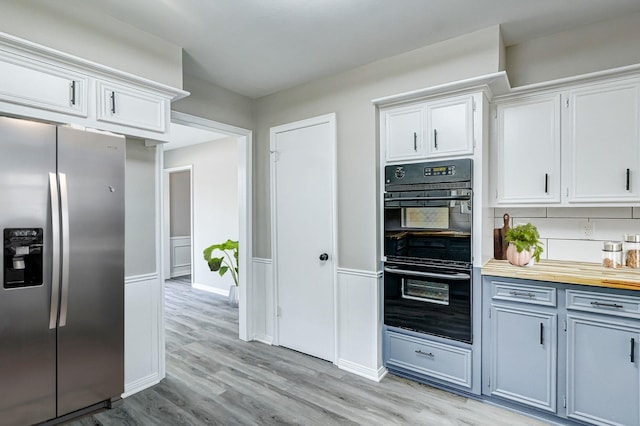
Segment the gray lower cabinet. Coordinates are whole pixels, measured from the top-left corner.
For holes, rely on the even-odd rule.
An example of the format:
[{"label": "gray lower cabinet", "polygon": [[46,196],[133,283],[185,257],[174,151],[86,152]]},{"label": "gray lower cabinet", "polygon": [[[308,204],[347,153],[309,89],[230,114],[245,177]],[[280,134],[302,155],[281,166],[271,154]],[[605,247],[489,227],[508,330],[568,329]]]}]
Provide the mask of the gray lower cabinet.
[{"label": "gray lower cabinet", "polygon": [[517,307],[492,304],[491,311],[491,355],[490,394],[555,413],[556,411],[557,314],[533,309],[524,309]]},{"label": "gray lower cabinet", "polygon": [[488,394],[556,414],[557,368],[557,290],[553,287],[528,283],[497,279],[485,280],[484,295],[489,317],[484,320],[490,326],[483,329],[484,354],[489,356],[488,390]]},{"label": "gray lower cabinet", "polygon": [[428,340],[407,333],[385,330],[385,365],[390,371],[398,373],[408,373],[412,375],[422,376],[426,379],[433,379],[447,385],[453,385],[465,389],[470,389],[472,385],[472,352],[470,348],[459,347]]},{"label": "gray lower cabinet", "polygon": [[529,280],[485,276],[483,280],[482,371],[482,393],[499,401],[507,401],[576,421],[580,424],[630,426],[640,426],[640,299],[638,292]]},{"label": "gray lower cabinet", "polygon": [[567,417],[574,419],[600,425],[640,425],[640,370],[638,364],[638,345],[640,341],[640,325],[631,325],[594,315],[576,315],[569,313],[567,317]]}]

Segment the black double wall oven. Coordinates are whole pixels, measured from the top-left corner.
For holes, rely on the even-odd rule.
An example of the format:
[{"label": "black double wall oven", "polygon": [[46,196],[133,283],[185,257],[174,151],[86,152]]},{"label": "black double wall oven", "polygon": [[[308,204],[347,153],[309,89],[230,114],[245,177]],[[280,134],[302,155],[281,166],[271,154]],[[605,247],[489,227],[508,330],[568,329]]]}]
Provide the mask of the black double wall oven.
[{"label": "black double wall oven", "polygon": [[384,218],[384,252],[386,259],[384,266],[384,323],[388,326],[398,327],[468,343],[472,343],[471,305],[472,283],[472,182],[473,166],[471,158],[455,160],[385,166]]}]

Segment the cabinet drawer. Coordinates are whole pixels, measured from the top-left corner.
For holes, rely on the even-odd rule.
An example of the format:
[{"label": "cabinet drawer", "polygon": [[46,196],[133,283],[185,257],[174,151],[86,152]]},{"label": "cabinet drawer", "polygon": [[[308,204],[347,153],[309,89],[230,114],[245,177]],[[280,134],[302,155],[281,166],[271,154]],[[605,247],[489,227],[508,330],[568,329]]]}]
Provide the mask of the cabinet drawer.
[{"label": "cabinet drawer", "polygon": [[388,331],[388,353],[387,366],[392,367],[397,367],[464,387],[471,388],[471,350],[446,345]]},{"label": "cabinet drawer", "polygon": [[594,292],[587,292],[572,290],[566,290],[567,300],[567,309],[625,317],[637,319],[640,319],[640,298],[636,297],[611,294]]},{"label": "cabinet drawer", "polygon": [[499,300],[555,307],[557,303],[556,289],[551,287],[547,287],[531,285],[526,285],[497,281],[492,281],[492,300]]},{"label": "cabinet drawer", "polygon": [[159,96],[127,86],[99,81],[96,84],[98,101],[97,120],[115,124],[163,133],[167,130],[167,111],[169,111],[169,101]]}]

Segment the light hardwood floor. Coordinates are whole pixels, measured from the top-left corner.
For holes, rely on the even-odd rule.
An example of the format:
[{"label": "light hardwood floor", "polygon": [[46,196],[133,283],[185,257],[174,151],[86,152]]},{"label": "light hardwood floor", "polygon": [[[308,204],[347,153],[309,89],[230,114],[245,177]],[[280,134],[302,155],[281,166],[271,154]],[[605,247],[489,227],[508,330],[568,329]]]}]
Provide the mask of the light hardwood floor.
[{"label": "light hardwood floor", "polygon": [[238,340],[238,310],[228,306],[225,298],[190,288],[179,280],[166,282],[166,317],[167,377],[160,384],[125,399],[120,407],[88,416],[70,423],[75,426],[100,425],[335,425],[487,425],[495,426],[540,425],[546,424],[481,402],[389,375],[377,383],[340,370],[332,364],[285,348]]}]

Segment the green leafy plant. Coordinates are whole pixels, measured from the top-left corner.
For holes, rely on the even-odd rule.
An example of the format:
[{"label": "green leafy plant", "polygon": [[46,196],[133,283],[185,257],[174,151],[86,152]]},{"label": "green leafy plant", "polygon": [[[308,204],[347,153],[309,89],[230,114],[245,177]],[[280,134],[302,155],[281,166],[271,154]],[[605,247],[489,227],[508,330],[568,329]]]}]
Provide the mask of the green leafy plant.
[{"label": "green leafy plant", "polygon": [[[204,249],[203,254],[204,260],[207,261],[210,270],[214,272],[218,272],[221,277],[228,271],[230,272],[234,280],[236,286],[238,286],[238,241],[233,241],[229,239],[224,243],[212,245]],[[222,252],[222,256],[218,257],[213,257],[214,251],[218,251]]]},{"label": "green leafy plant", "polygon": [[517,250],[520,254],[524,249],[528,251],[533,249],[532,257],[538,262],[543,251],[542,243],[539,240],[540,237],[537,229],[531,222],[523,225],[518,225],[512,228],[508,229],[505,237],[506,241],[515,245]]}]

